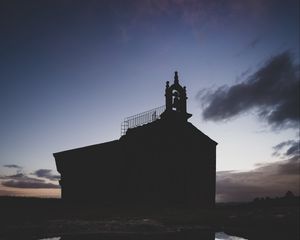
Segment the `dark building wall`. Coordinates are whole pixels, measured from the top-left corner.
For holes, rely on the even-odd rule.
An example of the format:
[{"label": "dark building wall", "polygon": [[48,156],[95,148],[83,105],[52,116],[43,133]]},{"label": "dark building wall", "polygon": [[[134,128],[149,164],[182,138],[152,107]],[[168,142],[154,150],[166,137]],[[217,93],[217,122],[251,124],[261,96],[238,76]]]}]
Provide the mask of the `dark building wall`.
[{"label": "dark building wall", "polygon": [[118,151],[119,146],[118,141],[112,141],[112,142],[90,146],[83,148],[76,149],[54,154],[56,162],[57,168],[61,175],[62,198],[66,199],[70,199],[73,201],[100,201],[98,200],[105,202],[115,191],[118,176],[120,175],[118,165],[119,155],[118,157],[119,149]]},{"label": "dark building wall", "polygon": [[134,129],[129,130],[127,134],[120,140],[124,142],[126,155],[129,156],[132,166],[129,181],[136,191],[132,195],[136,199],[141,201],[149,199],[168,203],[183,203],[196,204],[200,202],[209,203],[214,203],[215,189],[215,157],[216,143],[210,139],[188,122],[175,122],[164,120],[159,120],[151,124]]},{"label": "dark building wall", "polygon": [[67,200],[94,201],[101,203],[150,203],[173,204],[183,203],[193,205],[213,206],[215,201],[215,185],[216,143],[210,139],[191,124],[187,122],[175,122],[161,119],[149,124],[129,130],[120,140],[54,154],[58,170],[61,174],[62,198]]}]

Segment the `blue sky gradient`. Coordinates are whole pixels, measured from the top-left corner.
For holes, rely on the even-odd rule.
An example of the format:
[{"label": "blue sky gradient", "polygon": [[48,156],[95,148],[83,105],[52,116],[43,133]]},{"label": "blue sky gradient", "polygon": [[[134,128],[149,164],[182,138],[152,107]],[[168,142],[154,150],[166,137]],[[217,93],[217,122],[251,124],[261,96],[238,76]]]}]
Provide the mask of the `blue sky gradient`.
[{"label": "blue sky gradient", "polygon": [[[232,170],[253,170],[259,163],[274,162],[281,159],[272,156],[272,147],[280,142],[296,138],[297,132],[294,128],[274,131],[264,122],[259,121],[254,112],[249,112],[232,120],[223,122],[203,121],[201,103],[197,97],[199,91],[244,81],[255,72],[270,58],[287,50],[291,52],[295,63],[299,65],[299,2],[295,0],[279,1],[258,0],[241,2],[236,0],[226,1],[165,0],[159,1],[33,1],[29,1],[1,1],[0,20],[1,35],[0,74],[1,85],[0,94],[1,123],[0,128],[0,173],[3,177],[14,173],[14,169],[3,166],[7,164],[16,164],[22,167],[22,171],[29,174],[38,169],[51,169],[55,174],[55,162],[51,153],[68,149],[94,144],[119,138],[121,121],[126,117],[164,104],[164,91],[165,81],[172,81],[174,71],[178,70],[181,83],[187,87],[188,101],[188,111],[194,115],[190,121],[202,131],[218,142],[217,171]],[[4,195],[13,190],[2,186]],[[236,148],[240,149],[236,154],[232,151]]]}]

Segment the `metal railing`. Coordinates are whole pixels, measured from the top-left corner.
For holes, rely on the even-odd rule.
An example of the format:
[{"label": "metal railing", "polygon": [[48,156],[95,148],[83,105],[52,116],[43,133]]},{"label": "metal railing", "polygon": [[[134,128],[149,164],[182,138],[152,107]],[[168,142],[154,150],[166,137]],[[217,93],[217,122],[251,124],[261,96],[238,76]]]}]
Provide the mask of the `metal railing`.
[{"label": "metal railing", "polygon": [[121,136],[125,135],[127,131],[129,128],[133,128],[152,122],[160,118],[160,114],[165,110],[165,105],[153,109],[125,118],[123,122],[121,124]]}]

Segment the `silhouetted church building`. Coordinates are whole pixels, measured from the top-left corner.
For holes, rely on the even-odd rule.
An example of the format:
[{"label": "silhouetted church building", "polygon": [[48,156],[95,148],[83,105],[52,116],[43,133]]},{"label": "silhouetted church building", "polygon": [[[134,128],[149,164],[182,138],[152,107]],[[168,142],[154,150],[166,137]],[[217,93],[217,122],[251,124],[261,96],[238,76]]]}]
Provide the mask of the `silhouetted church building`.
[{"label": "silhouetted church building", "polygon": [[107,203],[116,204],[120,203],[155,204],[175,204],[179,203],[207,207],[214,206],[215,202],[216,158],[216,142],[211,139],[187,121],[192,115],[187,113],[186,104],[187,99],[186,88],[179,84],[177,72],[175,72],[174,83],[170,86],[166,82],[165,97],[166,101],[161,114],[158,113],[162,108],[146,112],[126,119],[123,124],[123,134],[120,139],[100,144],[54,153],[57,169],[61,176],[60,182],[63,199],[73,201],[96,201],[100,203]]}]

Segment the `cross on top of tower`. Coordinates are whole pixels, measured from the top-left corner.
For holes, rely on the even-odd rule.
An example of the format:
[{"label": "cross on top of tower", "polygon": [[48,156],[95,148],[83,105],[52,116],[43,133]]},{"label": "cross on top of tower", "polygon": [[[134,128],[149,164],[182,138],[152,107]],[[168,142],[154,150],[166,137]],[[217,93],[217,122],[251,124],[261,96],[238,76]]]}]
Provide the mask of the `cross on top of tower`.
[{"label": "cross on top of tower", "polygon": [[178,76],[178,72],[176,71],[175,70],[174,83],[175,84],[179,84]]}]

